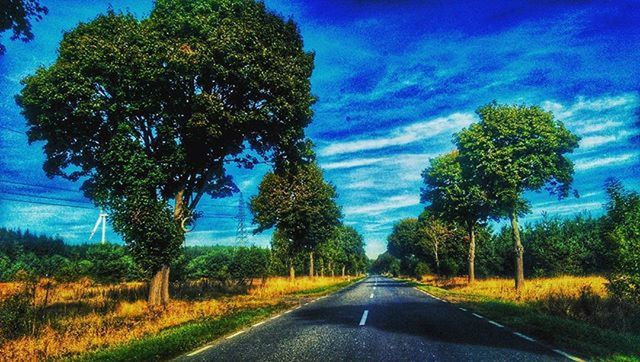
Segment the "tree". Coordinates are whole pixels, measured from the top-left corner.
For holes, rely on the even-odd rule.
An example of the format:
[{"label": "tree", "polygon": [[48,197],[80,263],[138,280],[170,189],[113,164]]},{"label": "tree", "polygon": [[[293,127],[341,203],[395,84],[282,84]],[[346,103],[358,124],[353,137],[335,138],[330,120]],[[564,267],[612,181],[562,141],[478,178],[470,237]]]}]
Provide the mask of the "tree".
[{"label": "tree", "polygon": [[387,249],[389,254],[399,259],[401,267],[401,272],[408,274],[412,273],[415,262],[415,254],[417,235],[417,226],[418,220],[415,218],[405,218],[396,223],[393,228],[392,232],[387,239]]},{"label": "tree", "polygon": [[248,0],[207,0],[185,1],[157,0],[149,18],[138,20],[132,15],[109,12],[65,34],[55,63],[24,79],[24,88],[17,100],[30,127],[29,142],[46,141],[44,169],[49,177],[60,176],[72,180],[84,179],[83,189],[87,196],[111,213],[115,229],[120,232],[138,262],[153,275],[149,295],[150,304],[168,303],[169,266],[184,240],[183,222],[195,215],[196,206],[204,195],[216,197],[226,196],[237,189],[224,169],[229,162],[251,169],[262,158],[269,161],[293,163],[306,146],[303,129],[311,122],[313,97],[310,93],[310,77],[313,66],[313,54],[306,52],[295,24],[267,11],[264,4]]},{"label": "tree", "polygon": [[476,240],[475,233],[476,225],[486,220],[492,212],[492,205],[486,193],[480,185],[473,183],[473,179],[463,177],[462,168],[459,161],[459,152],[455,150],[447,154],[442,155],[430,160],[430,167],[424,170],[422,174],[425,186],[422,190],[421,198],[423,202],[430,202],[429,209],[435,214],[442,218],[456,222],[464,226],[467,232],[468,248],[468,281],[471,285],[475,280],[475,258]]},{"label": "tree", "polygon": [[253,214],[253,223],[258,225],[253,233],[258,233],[275,226],[282,239],[287,243],[286,248],[291,258],[302,251],[309,254],[309,275],[314,276],[314,252],[319,244],[327,240],[331,235],[334,229],[339,223],[341,212],[335,201],[337,195],[335,187],[324,180],[322,170],[314,163],[284,169],[279,172],[271,172],[265,175],[259,186],[258,194],[250,199],[250,207]]},{"label": "tree", "polygon": [[538,107],[499,105],[493,102],[476,110],[481,120],[455,135],[455,142],[460,152],[460,162],[463,172],[463,177],[482,187],[496,204],[496,209],[499,214],[507,214],[511,222],[516,260],[515,286],[518,290],[524,285],[523,248],[520,238],[518,222],[518,215],[528,212],[528,203],[521,197],[525,190],[537,191],[544,187],[551,193],[561,198],[568,196],[573,177],[573,163],[564,155],[573,151],[578,145],[579,138],[566,129],[562,122],[555,119],[552,114]]},{"label": "tree", "polygon": [[608,196],[607,212],[603,224],[603,238],[610,251],[610,257],[612,269],[608,276],[609,280],[608,287],[612,294],[618,298],[640,305],[640,194],[624,188],[620,181],[613,179],[608,179],[606,185],[606,189]]},{"label": "tree", "polygon": [[[39,1],[35,0],[0,0],[0,33],[10,29],[12,30],[11,40],[20,40],[25,42],[33,40],[34,36],[31,30],[31,20],[40,21],[48,12],[47,7],[41,5]],[[4,54],[7,49],[0,43],[0,56]]]}]

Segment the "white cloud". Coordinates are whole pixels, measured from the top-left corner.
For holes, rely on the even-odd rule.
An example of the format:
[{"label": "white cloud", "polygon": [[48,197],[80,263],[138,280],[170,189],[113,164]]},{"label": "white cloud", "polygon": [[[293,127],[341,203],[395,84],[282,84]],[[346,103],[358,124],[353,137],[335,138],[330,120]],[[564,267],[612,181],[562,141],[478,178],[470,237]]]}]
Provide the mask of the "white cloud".
[{"label": "white cloud", "polygon": [[613,128],[617,128],[624,125],[624,122],[613,121],[609,121],[601,122],[598,120],[594,120],[592,124],[588,124],[578,129],[578,134],[586,134],[598,132],[611,129]]},{"label": "white cloud", "polygon": [[537,214],[544,212],[551,214],[565,214],[591,210],[596,209],[602,208],[602,202],[587,202],[583,203],[566,204],[566,205],[559,204],[552,206],[541,208],[534,208],[533,212]]},{"label": "white cloud", "polygon": [[417,194],[415,195],[400,195],[387,198],[379,202],[356,206],[345,207],[344,212],[346,215],[365,214],[378,214],[383,212],[397,209],[417,205],[421,202]]},{"label": "white cloud", "polygon": [[323,164],[322,165],[323,168],[328,170],[331,169],[342,169],[366,166],[378,163],[385,160],[387,158],[362,158],[358,159],[350,159],[350,160],[334,162]]},{"label": "white cloud", "polygon": [[624,94],[616,96],[610,96],[591,99],[587,99],[583,97],[579,97],[575,103],[568,107],[566,107],[559,103],[552,101],[547,101],[543,102],[542,106],[545,110],[550,111],[559,119],[564,120],[572,117],[582,112],[600,112],[622,107],[633,106],[637,101],[636,95],[632,94]]},{"label": "white cloud", "polygon": [[575,170],[585,170],[607,166],[612,164],[623,163],[638,157],[638,154],[633,153],[629,153],[616,156],[600,158],[581,159],[575,162]]},{"label": "white cloud", "polygon": [[379,137],[342,142],[335,142],[322,149],[319,153],[324,156],[336,155],[363,151],[374,150],[395,146],[406,145],[432,137],[442,133],[457,131],[469,125],[475,121],[475,116],[471,113],[455,113],[445,117],[440,117],[427,121],[419,122],[406,126],[397,128],[390,131],[390,135],[386,137]]},{"label": "white cloud", "polygon": [[585,137],[580,140],[579,144],[580,148],[586,149],[595,147],[612,142],[615,142],[618,138],[614,135],[610,135],[606,136],[597,136]]}]

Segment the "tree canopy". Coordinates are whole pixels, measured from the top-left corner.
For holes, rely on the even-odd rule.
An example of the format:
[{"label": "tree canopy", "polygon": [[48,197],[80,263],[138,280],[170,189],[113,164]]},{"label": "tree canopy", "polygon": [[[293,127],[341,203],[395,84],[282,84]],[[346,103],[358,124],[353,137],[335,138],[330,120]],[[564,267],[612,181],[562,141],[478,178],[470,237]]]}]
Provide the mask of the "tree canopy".
[{"label": "tree canopy", "polygon": [[[11,40],[20,40],[26,42],[34,39],[34,35],[31,30],[31,20],[40,21],[42,17],[48,13],[48,8],[42,5],[36,0],[0,0],[0,34],[10,29],[12,30]],[[6,47],[0,44],[0,56],[6,52]]]},{"label": "tree canopy", "polygon": [[17,99],[30,128],[28,132],[30,142],[43,141],[46,158],[44,169],[49,177],[59,176],[72,180],[83,179],[83,191],[98,204],[111,212],[116,230],[120,232],[142,265],[155,272],[167,266],[185,237],[180,222],[191,216],[203,195],[225,196],[237,189],[225,168],[230,162],[249,169],[259,161],[294,162],[308,148],[303,129],[311,122],[313,97],[310,92],[310,78],[313,67],[313,54],[305,51],[296,24],[268,11],[264,4],[249,0],[214,0],[180,1],[158,0],[148,19],[138,20],[132,15],[109,12],[65,34],[55,62],[23,80],[24,88]]}]

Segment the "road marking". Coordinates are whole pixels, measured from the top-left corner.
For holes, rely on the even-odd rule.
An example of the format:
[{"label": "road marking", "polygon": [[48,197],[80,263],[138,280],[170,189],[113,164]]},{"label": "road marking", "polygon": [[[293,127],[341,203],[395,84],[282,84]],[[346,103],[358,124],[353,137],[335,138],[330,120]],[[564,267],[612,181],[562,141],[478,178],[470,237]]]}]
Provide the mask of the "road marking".
[{"label": "road marking", "polygon": [[363,314],[360,321],[359,326],[364,326],[366,322],[368,315],[368,310],[364,310]]},{"label": "road marking", "polygon": [[570,360],[578,362],[584,362],[584,360],[582,359],[567,353],[563,351],[557,349],[553,349],[553,351],[565,357]]},{"label": "road marking", "polygon": [[291,312],[293,310],[288,310],[283,313],[286,314],[287,314]]},{"label": "road marking", "polygon": [[226,339],[230,339],[235,337],[245,332],[246,331],[242,330],[237,332],[236,333],[231,335],[227,337],[226,338]]},{"label": "road marking", "polygon": [[529,341],[534,342],[535,342],[535,339],[531,337],[525,335],[518,332],[513,332],[513,334],[518,336]]},{"label": "road marking", "polygon": [[276,315],[270,318],[272,320],[273,320],[280,317],[282,314],[277,314],[279,315]]},{"label": "road marking", "polygon": [[504,326],[499,323],[489,320],[488,321],[489,323],[495,326],[500,328],[504,328]]},{"label": "road marking", "polygon": [[376,287],[376,286],[374,286],[373,288],[375,291]]},{"label": "road marking", "polygon": [[460,310],[466,312],[467,310],[467,309],[460,307],[457,308]]},{"label": "road marking", "polygon": [[478,314],[474,313],[471,314],[478,318],[482,318],[480,319],[484,318],[484,317]]},{"label": "road marking", "polygon": [[371,299],[375,296],[373,295],[375,294],[371,293],[370,298]]},{"label": "road marking", "polygon": [[252,325],[252,327],[256,327],[261,325],[265,323],[265,321],[261,321],[263,322],[259,322]]},{"label": "road marking", "polygon": [[198,354],[214,346],[212,345],[208,345],[186,355],[190,357]]}]

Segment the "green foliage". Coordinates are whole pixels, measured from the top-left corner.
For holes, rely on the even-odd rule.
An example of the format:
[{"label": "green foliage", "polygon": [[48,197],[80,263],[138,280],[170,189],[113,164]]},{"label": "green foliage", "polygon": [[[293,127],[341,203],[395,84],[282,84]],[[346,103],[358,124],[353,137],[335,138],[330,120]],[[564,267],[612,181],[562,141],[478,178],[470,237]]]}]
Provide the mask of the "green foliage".
[{"label": "green foliage", "polygon": [[252,223],[257,224],[256,232],[260,232],[275,226],[281,235],[282,241],[286,241],[287,245],[279,249],[286,249],[290,256],[306,251],[313,251],[331,236],[341,217],[341,212],[335,201],[337,194],[335,187],[324,180],[322,170],[313,162],[312,164],[303,165],[277,173],[271,172],[265,175],[259,186],[258,195],[251,198],[250,205],[254,218]]},{"label": "green foliage", "polygon": [[130,14],[117,14],[111,11],[64,34],[55,62],[23,80],[24,87],[17,99],[30,128],[28,133],[30,142],[45,141],[45,170],[48,176],[59,176],[72,180],[84,179],[83,189],[88,196],[111,213],[115,229],[122,234],[132,254],[145,270],[156,271],[177,256],[185,237],[179,223],[192,214],[203,195],[225,196],[237,189],[226,170],[226,161],[231,160],[241,167],[252,168],[260,160],[246,152],[250,147],[259,157],[277,162],[295,162],[309,153],[303,130],[311,121],[313,99],[309,80],[313,67],[313,54],[306,52],[296,25],[268,11],[263,3],[250,0],[226,1],[222,0],[174,1],[162,0],[155,3],[149,18],[140,20]]},{"label": "green foliage", "polygon": [[198,248],[201,254],[192,258],[186,266],[186,279],[201,279],[203,278],[218,282],[223,285],[228,285],[232,280],[237,285],[245,285],[255,278],[264,278],[268,273],[270,266],[271,259],[269,250],[253,246],[248,248],[244,247],[232,247],[217,246],[213,247],[202,247]]},{"label": "green foliage", "polygon": [[371,264],[370,269],[371,273],[382,274],[389,274],[396,277],[400,274],[400,260],[392,255],[388,251],[379,255],[375,261]]},{"label": "green foliage", "polygon": [[609,277],[609,288],[612,293],[619,298],[640,305],[640,194],[625,189],[621,183],[614,179],[609,179],[606,185],[606,189],[609,199],[607,206],[608,212],[604,219],[603,226],[603,237],[611,252],[610,258],[612,265],[612,272]]},{"label": "green foliage", "polygon": [[32,323],[34,322],[35,308],[32,303],[33,297],[25,291],[12,295],[4,300],[0,301],[0,343],[4,339],[14,339],[25,335],[31,332]]},{"label": "green foliage", "polygon": [[[20,40],[25,42],[33,40],[34,36],[31,30],[31,20],[40,21],[42,17],[48,13],[47,7],[41,5],[39,1],[35,0],[3,0],[0,4],[2,8],[0,12],[0,34],[10,29],[12,30],[11,40]],[[4,55],[6,48],[0,43],[0,56]]]},{"label": "green foliage", "polygon": [[527,211],[527,203],[520,197],[525,190],[539,190],[543,187],[562,198],[568,195],[573,177],[573,163],[564,155],[573,151],[578,145],[579,138],[566,129],[562,122],[556,120],[550,112],[545,111],[538,107],[500,105],[494,102],[479,108],[477,112],[481,120],[456,135],[455,142],[460,152],[460,162],[464,178],[472,180],[486,191],[490,199],[495,201],[499,210],[508,213],[515,211],[520,213]]}]

